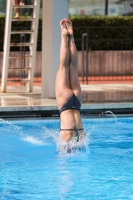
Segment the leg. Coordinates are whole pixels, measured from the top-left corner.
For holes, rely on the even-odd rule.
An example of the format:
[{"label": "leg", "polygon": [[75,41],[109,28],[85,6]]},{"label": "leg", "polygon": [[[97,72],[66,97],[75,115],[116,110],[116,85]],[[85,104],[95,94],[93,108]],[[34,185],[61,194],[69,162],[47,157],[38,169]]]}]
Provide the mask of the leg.
[{"label": "leg", "polygon": [[[19,18],[19,9],[18,8],[14,8],[15,13],[16,13],[14,18]],[[12,2],[13,6],[18,5],[18,0],[12,0]]]},{"label": "leg", "polygon": [[66,20],[66,26],[68,30],[70,35],[69,36],[69,43],[70,59],[70,87],[73,91],[74,93],[78,98],[81,103],[82,103],[82,95],[81,88],[79,83],[78,74],[78,58],[76,46],[74,40],[73,34],[72,23],[70,20]]},{"label": "leg", "polygon": [[60,55],[60,65],[59,69],[57,73],[56,82],[56,96],[57,102],[59,109],[69,100],[72,95],[72,92],[70,88],[69,77],[69,56],[68,39],[68,32],[66,28],[65,21],[65,19],[60,22],[61,30],[61,38]]}]

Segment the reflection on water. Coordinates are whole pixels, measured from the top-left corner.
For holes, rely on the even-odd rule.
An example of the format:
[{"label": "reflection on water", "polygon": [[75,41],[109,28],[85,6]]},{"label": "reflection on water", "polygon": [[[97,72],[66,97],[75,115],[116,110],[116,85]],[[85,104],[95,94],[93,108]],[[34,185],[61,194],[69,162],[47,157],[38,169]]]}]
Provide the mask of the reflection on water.
[{"label": "reflection on water", "polygon": [[74,184],[72,174],[70,169],[71,169],[69,165],[69,162],[67,162],[67,159],[59,159],[58,162],[57,169],[60,173],[60,175],[58,177],[58,182],[60,183],[59,186],[59,195],[60,199],[64,199],[67,198],[68,195],[71,191],[72,187]]},{"label": "reflection on water", "polygon": [[133,91],[123,91],[116,90],[112,91],[97,91],[91,92],[93,91],[88,92],[90,91],[83,92],[83,103],[89,103],[93,102],[95,103],[102,102],[100,103],[109,102],[129,102],[133,101]]}]

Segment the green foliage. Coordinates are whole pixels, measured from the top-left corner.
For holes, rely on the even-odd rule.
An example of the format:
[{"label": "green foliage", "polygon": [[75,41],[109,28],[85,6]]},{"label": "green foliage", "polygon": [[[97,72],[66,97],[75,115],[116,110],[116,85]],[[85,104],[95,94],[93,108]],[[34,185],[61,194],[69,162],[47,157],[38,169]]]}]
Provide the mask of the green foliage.
[{"label": "green foliage", "polygon": [[[74,27],[74,31],[75,41],[77,40],[76,44],[78,49],[81,50],[82,36],[83,32],[88,34],[88,44],[87,46],[89,50],[116,50],[133,49],[133,16],[125,16],[123,17],[119,16],[111,17],[105,16],[101,17],[97,16],[88,16],[82,17],[76,16],[78,17],[70,17],[73,23]],[[85,38],[85,42],[87,42],[87,38]]]},{"label": "green foliage", "polygon": [[[70,20],[72,20],[74,28],[74,35],[78,51],[79,50],[81,50],[82,46],[82,34],[87,32],[88,36],[88,40],[85,36],[85,42],[84,40],[85,48],[89,49],[90,50],[116,50],[123,49],[121,50],[128,49],[133,49],[133,42],[130,40],[133,40],[133,16],[125,16],[123,17],[119,16],[111,17],[105,16],[101,17],[97,16],[73,16],[75,17],[70,17]],[[26,30],[30,29],[31,25],[31,22],[26,21],[22,22],[18,21],[20,22],[13,22],[13,30]],[[42,20],[40,17],[39,22],[38,43],[37,49],[41,51],[42,29]],[[4,31],[5,17],[1,15],[0,20],[0,41],[3,41],[4,37]],[[20,35],[12,35],[11,40],[13,42],[20,41]],[[26,40],[28,41],[30,37],[30,35],[26,35]],[[2,51],[4,45],[0,45],[0,51]],[[28,18],[31,16],[28,16],[26,12],[24,17]]]}]

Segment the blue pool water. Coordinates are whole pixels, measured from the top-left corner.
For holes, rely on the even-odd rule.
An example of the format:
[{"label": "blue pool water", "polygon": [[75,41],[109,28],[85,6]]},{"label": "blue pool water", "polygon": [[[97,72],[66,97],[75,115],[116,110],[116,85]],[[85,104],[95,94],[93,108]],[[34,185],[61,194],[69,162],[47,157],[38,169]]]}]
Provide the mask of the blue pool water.
[{"label": "blue pool water", "polygon": [[26,200],[30,199],[34,200],[38,199],[45,200],[125,200],[133,199],[133,118],[110,118],[102,119],[83,119],[84,127],[86,131],[88,140],[87,151],[85,152],[77,152],[70,154],[57,154],[56,149],[58,145],[58,140],[59,120],[55,119],[31,120],[0,120],[0,200]]}]

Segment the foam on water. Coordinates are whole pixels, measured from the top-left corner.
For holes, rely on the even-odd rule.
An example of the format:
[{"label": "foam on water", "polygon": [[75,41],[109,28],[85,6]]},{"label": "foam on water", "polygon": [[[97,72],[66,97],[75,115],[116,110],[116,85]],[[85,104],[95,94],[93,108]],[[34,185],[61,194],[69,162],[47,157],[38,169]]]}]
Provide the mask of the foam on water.
[{"label": "foam on water", "polygon": [[30,143],[36,145],[44,145],[44,142],[40,140],[39,139],[32,136],[27,135],[24,137],[22,137],[22,140]]}]

